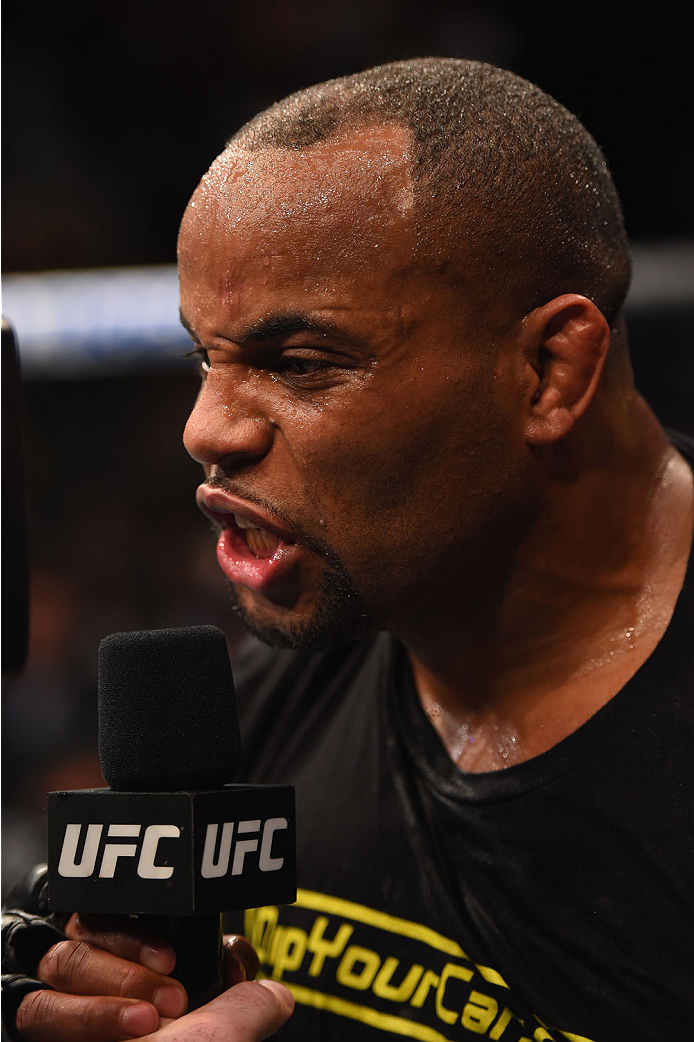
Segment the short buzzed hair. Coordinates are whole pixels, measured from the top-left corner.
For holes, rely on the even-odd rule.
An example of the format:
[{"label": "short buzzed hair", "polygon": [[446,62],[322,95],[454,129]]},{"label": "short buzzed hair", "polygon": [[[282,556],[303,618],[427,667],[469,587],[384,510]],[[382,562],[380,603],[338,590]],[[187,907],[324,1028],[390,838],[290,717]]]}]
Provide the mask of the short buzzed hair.
[{"label": "short buzzed hair", "polygon": [[631,268],[620,203],[609,169],[596,142],[576,117],[536,86],[514,74],[485,63],[455,59],[427,58],[394,62],[313,86],[287,97],[254,118],[233,136],[228,145],[253,151],[271,148],[301,151],[344,132],[376,124],[401,126],[410,132],[413,144],[412,169],[418,225],[432,262],[480,298],[501,295],[517,311],[526,312],[565,292],[581,293],[595,302],[610,323],[618,317],[628,290]]}]

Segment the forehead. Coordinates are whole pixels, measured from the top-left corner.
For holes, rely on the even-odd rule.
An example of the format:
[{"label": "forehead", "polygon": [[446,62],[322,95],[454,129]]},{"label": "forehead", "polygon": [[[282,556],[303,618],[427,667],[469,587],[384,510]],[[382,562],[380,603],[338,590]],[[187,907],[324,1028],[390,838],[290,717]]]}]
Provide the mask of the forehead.
[{"label": "forehead", "polygon": [[[237,145],[225,151],[210,168],[193,195],[182,221],[178,247],[182,310],[189,325],[201,333],[225,327],[225,336],[275,314],[328,312],[342,323],[371,324],[371,339],[392,334],[392,328],[440,328],[442,333],[496,324],[489,317],[498,304],[477,302],[468,284],[462,293],[459,272],[464,271],[466,284],[474,280],[474,264],[453,262],[449,242],[427,228],[426,210],[415,199],[410,132],[398,126],[373,126],[346,133],[302,151],[269,148],[251,152]],[[458,253],[464,236],[456,236]]]},{"label": "forehead", "polygon": [[196,190],[183,217],[178,250],[183,263],[199,260],[201,246],[227,248],[306,253],[307,248],[322,246],[324,251],[338,244],[343,254],[348,244],[355,253],[368,242],[371,249],[375,239],[387,240],[396,230],[402,234],[412,224],[413,195],[409,133],[402,128],[379,126],[348,132],[300,152],[270,148],[251,152],[237,146],[229,149],[216,159]]}]

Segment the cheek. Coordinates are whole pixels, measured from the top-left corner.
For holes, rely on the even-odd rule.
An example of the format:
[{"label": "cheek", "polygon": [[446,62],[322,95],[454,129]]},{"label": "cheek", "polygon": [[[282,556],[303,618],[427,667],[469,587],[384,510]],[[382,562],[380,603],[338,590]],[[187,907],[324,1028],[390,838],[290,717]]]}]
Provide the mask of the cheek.
[{"label": "cheek", "polygon": [[475,525],[475,518],[483,518],[486,500],[501,486],[508,461],[508,431],[490,417],[488,408],[480,409],[479,402],[465,402],[458,397],[429,409],[417,408],[414,401],[388,408],[364,410],[358,419],[336,424],[321,437],[306,437],[301,457],[307,488],[326,520],[326,536],[355,543],[386,543],[408,548],[440,531],[443,539],[454,537],[466,523]]}]

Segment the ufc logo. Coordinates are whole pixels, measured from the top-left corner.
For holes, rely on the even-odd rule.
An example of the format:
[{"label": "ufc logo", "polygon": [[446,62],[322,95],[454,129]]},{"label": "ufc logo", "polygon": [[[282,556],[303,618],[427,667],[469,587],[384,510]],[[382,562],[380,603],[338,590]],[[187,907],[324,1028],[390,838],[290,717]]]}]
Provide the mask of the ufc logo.
[{"label": "ufc logo", "polygon": [[[233,860],[231,854],[234,822],[223,823],[218,853],[215,859],[215,852],[219,827],[217,823],[211,823],[207,826],[201,870],[201,875],[205,878],[220,877],[227,874],[231,862],[231,876],[243,874],[245,855],[258,851],[258,865],[261,872],[270,872],[280,870],[284,863],[284,857],[273,857],[271,851],[275,832],[288,829],[288,820],[284,817],[269,818],[264,822],[261,835],[261,819],[239,821],[236,829],[237,837],[234,844]],[[239,836],[252,836],[255,838],[239,838]]]},{"label": "ufc logo", "polygon": [[[66,827],[58,869],[59,876],[68,877],[88,877],[94,875],[104,824],[88,824],[82,855],[78,863],[76,857],[82,826],[78,823],[70,823]],[[151,824],[145,829],[140,847],[137,874],[144,879],[169,879],[174,871],[173,866],[156,865],[155,860],[159,841],[163,838],[180,838],[180,827],[170,824]],[[114,878],[119,857],[136,857],[138,851],[138,843],[126,843],[106,842],[103,849],[98,877]],[[107,833],[108,839],[138,839],[142,828],[140,824],[110,824]]]},{"label": "ufc logo", "polygon": [[[164,880],[172,877],[175,868],[171,865],[157,865],[156,858],[159,841],[164,838],[180,838],[181,828],[172,824],[153,824],[146,827],[140,842],[112,842],[125,839],[140,841],[141,824],[112,824],[107,827],[107,837],[99,860],[104,824],[87,824],[85,841],[79,861],[77,854],[83,827],[80,823],[69,823],[66,827],[57,873],[64,878],[84,878],[93,876],[99,861],[98,878],[114,878],[119,858],[138,858],[137,873],[140,878]],[[219,823],[211,823],[207,825],[200,873],[204,879],[214,879],[225,875],[238,876],[243,873],[247,855],[257,853],[257,866],[262,873],[278,871],[284,865],[284,857],[273,857],[272,848],[275,832],[288,829],[287,817],[273,817],[263,822],[259,819],[222,823],[218,842]]]}]

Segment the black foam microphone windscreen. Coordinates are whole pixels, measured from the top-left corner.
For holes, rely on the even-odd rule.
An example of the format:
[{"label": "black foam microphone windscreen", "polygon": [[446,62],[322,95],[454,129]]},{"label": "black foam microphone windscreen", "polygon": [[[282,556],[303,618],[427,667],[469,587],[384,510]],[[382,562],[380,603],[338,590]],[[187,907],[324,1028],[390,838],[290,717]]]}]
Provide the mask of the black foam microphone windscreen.
[{"label": "black foam microphone windscreen", "polygon": [[99,651],[99,753],[103,775],[110,787],[118,791],[163,792],[167,791],[217,789],[232,780],[239,760],[240,740],[228,651],[222,632],[212,625],[183,628],[117,633],[103,639]]}]

